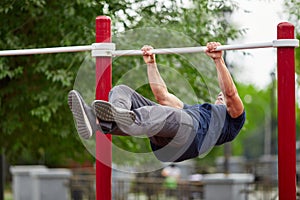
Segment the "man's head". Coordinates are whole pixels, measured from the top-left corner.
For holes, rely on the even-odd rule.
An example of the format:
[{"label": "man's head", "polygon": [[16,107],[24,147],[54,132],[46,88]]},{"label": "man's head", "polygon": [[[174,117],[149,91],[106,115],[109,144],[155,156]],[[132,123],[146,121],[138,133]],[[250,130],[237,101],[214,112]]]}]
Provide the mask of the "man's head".
[{"label": "man's head", "polygon": [[225,98],[222,92],[220,92],[217,97],[217,98],[215,102],[216,105],[226,105]]}]

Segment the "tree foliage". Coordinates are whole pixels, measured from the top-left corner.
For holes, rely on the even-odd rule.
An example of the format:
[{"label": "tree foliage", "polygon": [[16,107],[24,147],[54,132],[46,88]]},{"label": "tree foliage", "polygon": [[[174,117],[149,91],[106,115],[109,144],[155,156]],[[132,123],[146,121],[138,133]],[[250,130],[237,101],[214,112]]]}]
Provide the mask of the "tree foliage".
[{"label": "tree foliage", "polygon": [[[300,27],[299,23],[300,17],[300,12],[299,8],[300,6],[300,2],[296,0],[292,0],[290,1],[285,1],[285,8],[286,12],[288,15],[291,23],[293,23],[295,27],[296,37],[298,39],[300,39]],[[296,61],[296,72],[299,76],[300,72],[300,48],[296,48],[296,57],[295,55]],[[300,84],[300,80],[298,77],[297,81],[298,85]]]},{"label": "tree foliage", "polygon": [[[67,0],[63,1],[49,0],[20,0],[16,1],[0,0],[0,18],[1,22],[0,39],[0,49],[13,49],[47,47],[92,44],[95,39],[94,25],[96,15],[107,15],[111,17],[113,22],[113,32],[116,36],[122,31],[145,27],[164,28],[181,32],[190,38],[194,40],[194,44],[204,44],[210,40],[216,40],[224,43],[228,40],[236,37],[241,33],[229,24],[224,17],[224,12],[230,12],[237,7],[230,1],[190,1],[188,5],[184,2],[172,0],[166,1],[139,1],[131,0],[121,1],[113,0],[109,1],[93,0]],[[62,54],[4,57],[0,58],[0,115],[1,119],[0,128],[0,143],[10,163],[33,163],[40,162],[44,164],[55,164],[64,162],[66,158],[79,160],[86,159],[92,159],[87,153],[77,136],[72,117],[67,105],[67,93],[72,88],[79,67],[87,54],[83,53],[66,53]],[[160,58],[160,62],[177,70],[186,77],[198,95],[199,99],[208,100],[209,93],[203,93],[200,86],[203,81],[198,77],[195,68],[189,68],[187,61],[176,55]],[[129,58],[123,58],[116,61],[117,66],[135,66],[140,60]],[[139,145],[133,145],[135,141],[119,138],[118,143],[125,148],[138,149]],[[114,70],[113,80],[115,85],[121,76],[126,72],[126,68],[119,67]],[[137,48],[147,42],[146,40],[126,46]],[[176,74],[170,75],[171,80],[176,79]],[[120,46],[125,45],[127,41],[125,40]],[[166,35],[165,41],[171,36]],[[145,89],[140,90],[145,93]]]},{"label": "tree foliage", "polygon": [[[296,37],[299,41],[300,39],[300,27],[299,23],[300,17],[300,12],[299,8],[300,6],[300,2],[296,0],[292,0],[290,1],[286,1],[285,4],[285,10],[289,17],[291,22],[294,24],[295,28]],[[296,113],[296,121],[298,122],[296,125],[297,134],[300,130],[299,118],[300,120],[300,109],[299,102],[300,104],[299,98],[300,78],[299,80],[300,70],[300,48],[296,48],[295,61],[296,68],[296,72],[298,76],[296,80],[297,81],[297,85],[296,89],[298,89],[297,93],[295,94],[298,94],[297,100]],[[298,133],[297,136],[298,141],[299,139],[299,135]]]}]

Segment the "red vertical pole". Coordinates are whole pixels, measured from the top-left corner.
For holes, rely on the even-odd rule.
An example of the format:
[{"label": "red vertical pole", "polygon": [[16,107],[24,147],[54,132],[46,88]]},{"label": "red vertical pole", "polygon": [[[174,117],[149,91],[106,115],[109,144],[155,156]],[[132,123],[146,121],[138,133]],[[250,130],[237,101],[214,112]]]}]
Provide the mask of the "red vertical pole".
[{"label": "red vertical pole", "polygon": [[[96,200],[108,200],[112,199],[111,183],[112,179],[111,175],[112,173],[111,168],[112,156],[111,135],[105,135],[99,132],[96,135]],[[108,94],[112,86],[112,61],[111,57],[96,57],[96,99],[108,100]],[[111,19],[106,16],[100,16],[96,18],[96,42],[99,43],[103,42],[110,43],[111,41]]]},{"label": "red vertical pole", "polygon": [[[295,58],[294,54],[295,48],[293,47],[278,47],[277,50],[277,58],[278,66],[277,70],[278,74],[278,174],[279,200],[296,200],[296,134],[295,99]],[[277,29],[277,39],[294,39],[294,26],[289,23],[286,22],[278,24]]]}]

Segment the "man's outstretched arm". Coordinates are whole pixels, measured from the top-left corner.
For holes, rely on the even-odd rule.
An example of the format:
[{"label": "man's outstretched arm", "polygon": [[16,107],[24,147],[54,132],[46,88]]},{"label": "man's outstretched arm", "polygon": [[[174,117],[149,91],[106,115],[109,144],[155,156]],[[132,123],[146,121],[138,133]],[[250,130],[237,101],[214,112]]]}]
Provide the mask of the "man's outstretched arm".
[{"label": "man's outstretched arm", "polygon": [[220,45],[220,43],[215,42],[211,42],[207,44],[207,49],[206,54],[211,57],[216,65],[216,66],[218,77],[219,84],[222,91],[225,97],[225,100],[228,112],[231,117],[235,118],[239,116],[243,113],[244,109],[244,107],[242,102],[239,96],[237,89],[227,68],[225,64],[224,60],[222,56],[222,51],[213,51],[217,48],[216,47]]},{"label": "man's outstretched arm", "polygon": [[147,64],[147,68],[148,80],[152,91],[158,103],[162,105],[178,108],[180,109],[183,108],[183,102],[174,95],[168,92],[167,86],[166,85],[160,74],[156,63],[155,56],[155,55],[151,53],[151,49],[154,49],[150,46],[145,45],[142,49],[143,53],[143,57],[146,64]]}]

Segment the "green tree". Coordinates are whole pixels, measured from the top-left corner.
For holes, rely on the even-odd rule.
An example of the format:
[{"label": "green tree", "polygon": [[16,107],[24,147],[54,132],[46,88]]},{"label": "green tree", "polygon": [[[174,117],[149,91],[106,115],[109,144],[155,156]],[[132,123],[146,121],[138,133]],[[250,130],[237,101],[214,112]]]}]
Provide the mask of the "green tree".
[{"label": "green tree", "polygon": [[[195,40],[194,44],[205,44],[206,41],[215,40],[225,43],[228,38],[232,39],[238,36],[239,32],[228,24],[224,17],[224,12],[231,11],[237,7],[229,1],[192,1],[188,7],[173,0],[166,2],[156,0],[151,2],[145,1],[120,1],[72,0],[59,1],[49,0],[20,0],[16,1],[2,0],[0,4],[0,16],[1,20],[0,43],[1,49],[13,49],[78,45],[91,44],[95,41],[94,25],[95,17],[99,15],[109,15],[113,22],[113,32],[116,36],[120,31],[144,27],[163,27],[181,32]],[[6,57],[0,58],[0,115],[1,119],[0,128],[0,145],[3,149],[10,163],[35,163],[52,164],[65,163],[66,158],[79,160],[92,159],[74,133],[76,132],[71,114],[67,106],[67,93],[72,88],[79,67],[87,55],[86,53],[70,53],[62,54]],[[161,57],[161,63],[172,67],[181,73],[187,78],[201,100],[206,100],[211,96],[200,87],[208,87],[203,77],[198,77],[197,69],[189,67],[186,60],[177,55]],[[134,138],[120,138],[115,141],[125,148],[137,150],[145,145],[135,145]],[[116,60],[116,66],[135,66],[138,61],[134,58],[121,58]],[[131,48],[140,48],[142,44],[150,42],[145,37],[144,40],[128,45],[128,41],[119,41],[118,46]],[[126,72],[126,68],[119,67],[114,69],[114,85],[118,82],[119,78]],[[191,63],[197,63],[200,61],[192,60]],[[168,40],[170,36],[166,35],[164,39]],[[170,74],[170,79],[174,79],[174,75]],[[216,79],[209,76],[205,79]],[[142,87],[141,92],[146,91]]]},{"label": "green tree", "polygon": [[243,129],[237,140],[234,144],[240,150],[236,152],[242,153],[245,156],[250,159],[254,159],[258,158],[265,153],[264,149],[265,145],[265,136],[267,131],[271,134],[270,138],[271,142],[270,147],[272,151],[268,152],[274,155],[277,153],[277,136],[276,132],[277,128],[277,108],[275,103],[274,88],[272,83],[270,86],[262,90],[256,88],[250,85],[239,85],[239,90],[240,95],[243,100],[247,116],[247,120]]},{"label": "green tree", "polygon": [[[66,104],[66,94],[72,85],[77,66],[81,62],[83,54],[65,54],[9,57],[0,59],[1,105],[1,144],[10,163],[21,162],[41,162],[46,164],[53,163],[81,155],[84,149],[71,133],[76,132]],[[96,14],[97,7],[90,2],[72,1],[67,1],[63,3],[56,1],[1,1],[0,12],[2,25],[0,34],[1,36],[0,45],[2,49],[14,49],[59,46],[82,44],[92,41],[93,36],[94,16],[88,14],[88,10]]]},{"label": "green tree", "polygon": [[[300,40],[300,27],[299,23],[300,17],[300,12],[299,8],[300,6],[300,2],[296,0],[292,0],[290,1],[286,1],[285,4],[285,8],[286,14],[288,14],[290,22],[294,24],[295,26],[296,39]],[[300,70],[300,48],[296,48],[295,61],[296,68],[296,72],[298,76],[297,81],[297,88],[296,86],[298,97],[299,97],[300,79],[299,80]],[[297,136],[298,141],[300,136],[299,132],[300,130],[300,125],[299,121],[300,117],[300,111],[299,98],[296,98],[298,99],[296,110],[296,116],[297,122],[296,124]]]}]

